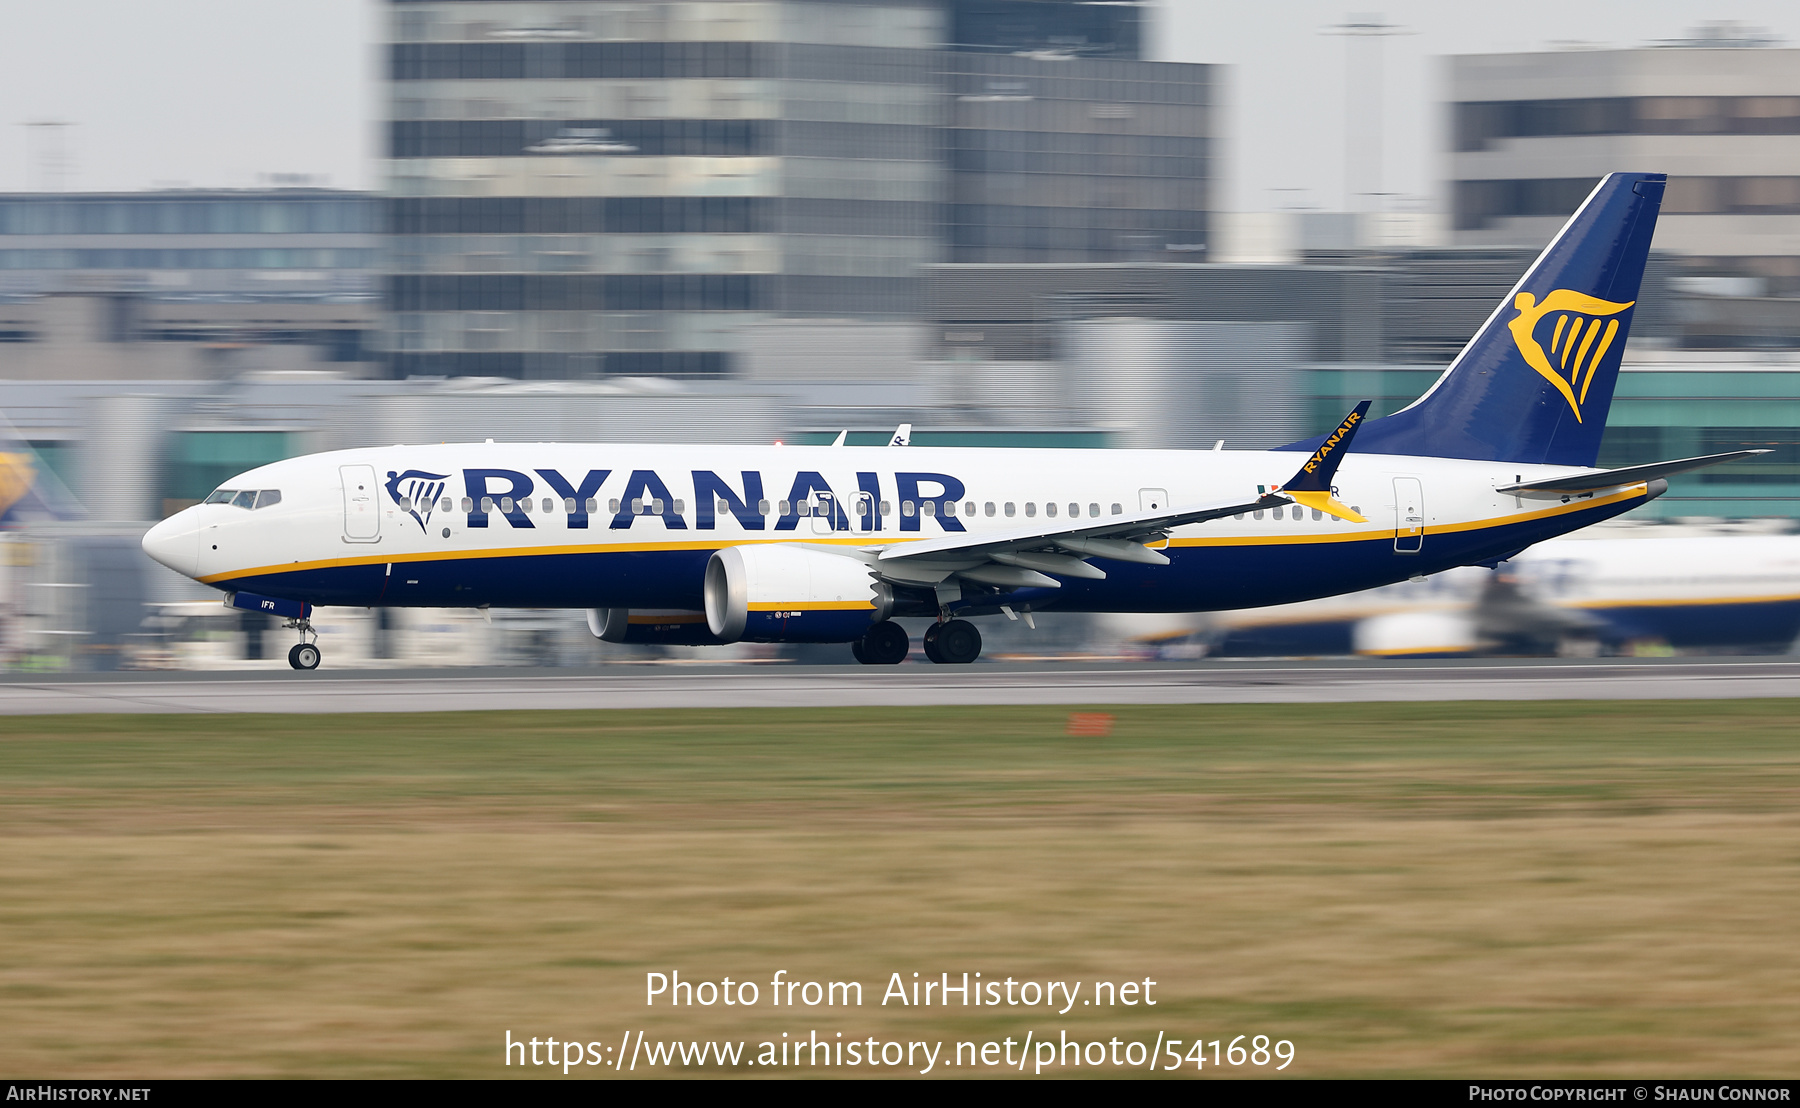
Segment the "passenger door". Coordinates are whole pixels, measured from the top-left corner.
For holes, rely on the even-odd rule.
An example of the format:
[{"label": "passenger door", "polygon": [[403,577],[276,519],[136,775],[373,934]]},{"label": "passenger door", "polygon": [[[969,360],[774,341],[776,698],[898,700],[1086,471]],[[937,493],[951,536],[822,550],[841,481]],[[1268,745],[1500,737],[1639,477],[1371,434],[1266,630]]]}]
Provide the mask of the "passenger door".
[{"label": "passenger door", "polygon": [[369,543],[378,542],[380,538],[380,507],[378,497],[379,488],[374,467],[367,465],[340,465],[344,505],[344,538],[346,542]]},{"label": "passenger door", "polygon": [[1393,481],[1395,496],[1395,526],[1394,549],[1396,553],[1407,554],[1421,553],[1425,522],[1422,485],[1420,479],[1409,477],[1396,477]]}]

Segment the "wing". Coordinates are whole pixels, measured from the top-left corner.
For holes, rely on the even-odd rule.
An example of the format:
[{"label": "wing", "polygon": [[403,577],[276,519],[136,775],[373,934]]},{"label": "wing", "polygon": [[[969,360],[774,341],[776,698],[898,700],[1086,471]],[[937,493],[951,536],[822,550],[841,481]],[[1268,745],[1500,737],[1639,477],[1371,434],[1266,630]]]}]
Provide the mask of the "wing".
[{"label": "wing", "polygon": [[1091,557],[1154,565],[1168,565],[1168,558],[1145,544],[1165,539],[1173,528],[1298,502],[1358,522],[1367,522],[1331,496],[1331,481],[1370,405],[1364,400],[1287,483],[1269,491],[1174,509],[1057,525],[1046,522],[1006,532],[948,536],[867,551],[874,572],[893,583],[932,586],[953,575],[1000,587],[1060,587],[1061,582],[1048,574],[1103,580],[1106,572],[1084,560]]}]

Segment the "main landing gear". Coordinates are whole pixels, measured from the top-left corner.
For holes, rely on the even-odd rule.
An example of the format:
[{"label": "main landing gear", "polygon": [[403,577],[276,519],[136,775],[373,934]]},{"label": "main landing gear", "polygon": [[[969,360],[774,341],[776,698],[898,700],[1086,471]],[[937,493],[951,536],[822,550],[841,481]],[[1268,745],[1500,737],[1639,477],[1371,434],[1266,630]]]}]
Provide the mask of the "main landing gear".
[{"label": "main landing gear", "polygon": [[856,660],[866,665],[896,665],[905,659],[910,650],[910,641],[905,629],[889,620],[873,624],[861,639],[852,642],[851,649]]},{"label": "main landing gear", "polygon": [[288,661],[293,669],[303,671],[317,670],[323,656],[316,644],[317,633],[307,618],[290,619],[285,627],[300,631],[301,642],[289,650]]},{"label": "main landing gear", "polygon": [[982,644],[980,633],[974,624],[966,620],[955,619],[945,622],[933,624],[926,632],[923,638],[924,651],[931,661],[938,664],[968,664],[974,662],[980,655]]},{"label": "main landing gear", "polygon": [[[954,619],[932,625],[923,636],[924,651],[931,662],[938,664],[970,664],[979,657],[982,646],[981,635],[974,624],[966,620]],[[866,665],[897,665],[906,658],[910,649],[910,641],[904,629],[894,622],[884,621],[872,626],[862,638],[851,643],[851,650],[857,661]]]}]

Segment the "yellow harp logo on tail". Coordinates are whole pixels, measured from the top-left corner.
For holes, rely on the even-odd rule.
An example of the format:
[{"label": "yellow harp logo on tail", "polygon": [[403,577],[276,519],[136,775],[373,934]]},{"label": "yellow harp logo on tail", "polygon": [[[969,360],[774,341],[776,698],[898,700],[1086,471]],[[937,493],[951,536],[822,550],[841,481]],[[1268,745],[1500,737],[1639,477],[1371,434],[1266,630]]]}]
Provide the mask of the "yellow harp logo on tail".
[{"label": "yellow harp logo on tail", "polygon": [[[1526,363],[1557,388],[1569,404],[1579,423],[1582,419],[1581,409],[1598,367],[1617,336],[1619,324],[1618,316],[1636,302],[1615,303],[1564,288],[1548,293],[1540,304],[1532,293],[1520,292],[1513,302],[1519,313],[1507,324]],[[1534,334],[1539,322],[1550,316],[1556,317],[1549,338],[1549,353]]]}]

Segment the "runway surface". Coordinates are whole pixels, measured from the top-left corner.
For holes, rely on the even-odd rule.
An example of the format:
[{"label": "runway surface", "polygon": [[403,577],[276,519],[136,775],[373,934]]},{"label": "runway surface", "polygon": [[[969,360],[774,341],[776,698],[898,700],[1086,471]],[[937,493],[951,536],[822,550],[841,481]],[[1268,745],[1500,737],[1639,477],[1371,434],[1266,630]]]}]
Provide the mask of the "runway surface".
[{"label": "runway surface", "polygon": [[1001,664],[949,667],[909,664],[891,668],[820,666],[617,666],[580,670],[501,669],[320,672],[149,673],[0,678],[0,715],[79,713],[307,713],[728,707],[1237,703],[1588,699],[1715,699],[1800,696],[1800,659],[1732,659],[1402,662],[1385,661]]}]

